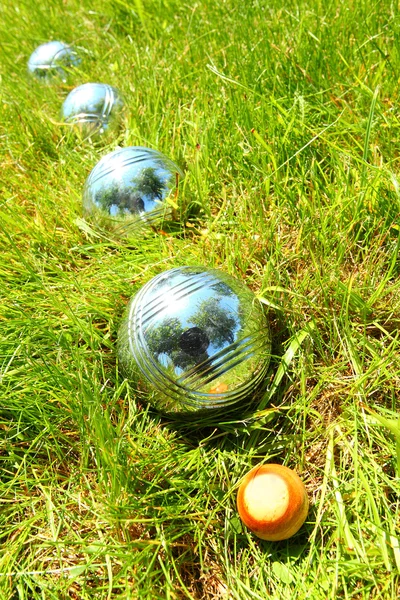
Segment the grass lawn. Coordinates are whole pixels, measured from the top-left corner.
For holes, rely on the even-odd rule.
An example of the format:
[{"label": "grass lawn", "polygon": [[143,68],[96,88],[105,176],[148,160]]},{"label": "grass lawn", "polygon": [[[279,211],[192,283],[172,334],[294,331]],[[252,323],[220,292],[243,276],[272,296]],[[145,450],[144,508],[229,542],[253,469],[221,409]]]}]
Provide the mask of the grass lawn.
[{"label": "grass lawn", "polygon": [[[397,3],[387,0],[271,0],[178,2],[174,0],[4,0],[0,12],[0,600],[189,599],[397,599],[400,595],[400,206],[399,147],[400,22]],[[213,426],[171,420],[152,411],[125,381],[116,357],[116,334],[128,299],[152,277],[166,269],[187,264],[219,268],[244,281],[264,303],[273,329],[273,351],[264,397],[245,418],[228,414]],[[82,217],[83,183],[98,160],[116,147],[131,145],[155,147],[177,162],[186,174],[180,195],[180,226],[149,232],[138,240],[114,240]],[[311,501],[307,521],[291,540],[271,543],[259,540],[242,525],[236,511],[237,488],[246,472],[259,462],[278,462],[295,469],[304,481]],[[71,88],[90,81],[109,83],[121,90],[128,108],[120,136],[98,145],[78,141],[60,121],[60,106]],[[66,82],[42,83],[27,75],[27,60],[38,44],[55,39],[74,44],[83,60]]]}]

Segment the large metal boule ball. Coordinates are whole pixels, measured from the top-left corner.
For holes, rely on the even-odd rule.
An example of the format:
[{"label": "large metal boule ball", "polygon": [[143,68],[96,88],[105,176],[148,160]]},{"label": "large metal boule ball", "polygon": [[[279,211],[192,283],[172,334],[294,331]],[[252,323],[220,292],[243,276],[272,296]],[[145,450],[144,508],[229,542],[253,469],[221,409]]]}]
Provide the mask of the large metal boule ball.
[{"label": "large metal boule ball", "polygon": [[28,71],[40,80],[49,81],[56,76],[65,79],[67,70],[72,67],[78,66],[81,62],[79,57],[75,50],[70,46],[60,41],[51,41],[38,46],[32,53],[28,61]]},{"label": "large metal boule ball", "polygon": [[171,207],[176,204],[179,178],[183,177],[183,173],[175,163],[158,151],[143,147],[128,147],[116,150],[102,158],[93,169],[85,183],[83,194],[83,204],[84,212],[95,220],[100,225],[111,230],[115,236],[127,237],[151,225],[158,225],[165,219],[171,216]]},{"label": "large metal boule ball", "polygon": [[71,125],[83,138],[92,137],[101,137],[105,134],[116,133],[120,127],[123,114],[124,104],[121,95],[117,89],[109,85],[100,83],[86,83],[75,88],[68,94],[62,106],[61,113],[61,117],[66,123]]},{"label": "large metal boule ball", "polygon": [[269,364],[271,344],[269,326],[261,306],[252,291],[237,279],[220,271],[206,268],[185,266],[167,271],[153,278],[131,299],[120,327],[118,338],[118,354],[120,363],[129,382],[139,391],[148,392],[148,401],[161,412],[177,416],[193,416],[197,413],[211,415],[215,412],[240,403],[245,407],[264,379]]}]

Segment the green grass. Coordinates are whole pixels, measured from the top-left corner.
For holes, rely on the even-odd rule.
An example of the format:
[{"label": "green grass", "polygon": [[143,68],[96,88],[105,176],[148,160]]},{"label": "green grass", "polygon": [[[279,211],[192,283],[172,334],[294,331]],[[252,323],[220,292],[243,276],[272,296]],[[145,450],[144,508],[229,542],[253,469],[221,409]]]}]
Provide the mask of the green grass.
[{"label": "green grass", "polygon": [[[6,2],[0,7],[0,506],[0,600],[145,598],[152,599],[394,599],[400,596],[400,267],[399,102],[400,25],[396,2],[273,0],[179,3],[174,0]],[[220,268],[247,282],[268,308],[274,336],[273,355],[265,396],[246,421],[229,418],[213,427],[193,427],[161,417],[135,396],[119,371],[115,353],[116,332],[128,298],[156,273],[187,263]],[[81,192],[86,178],[98,159],[119,144],[154,146],[178,162],[186,174],[181,200],[181,227],[164,235],[149,233],[136,245],[92,233],[81,219]],[[306,484],[312,506],[306,523],[291,540],[276,543],[262,542],[240,525],[235,506],[237,486],[248,469],[262,460],[283,463],[297,470]],[[87,81],[103,81],[119,87],[129,107],[121,136],[108,145],[93,146],[73,140],[59,121],[60,105],[70,89]],[[84,61],[67,83],[40,84],[27,76],[26,63],[34,47],[53,38],[75,43]]]}]

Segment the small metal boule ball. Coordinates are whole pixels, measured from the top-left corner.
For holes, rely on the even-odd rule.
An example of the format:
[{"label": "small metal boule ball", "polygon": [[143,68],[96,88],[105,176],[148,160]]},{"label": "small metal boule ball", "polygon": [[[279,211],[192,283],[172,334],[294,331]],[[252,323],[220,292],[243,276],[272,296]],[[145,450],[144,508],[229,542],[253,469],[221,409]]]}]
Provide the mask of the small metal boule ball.
[{"label": "small metal boule ball", "polygon": [[214,269],[186,266],[169,270],[153,278],[131,299],[120,327],[118,337],[118,357],[124,373],[133,388],[148,393],[148,402],[163,413],[178,417],[193,416],[197,414],[213,415],[234,406],[246,407],[263,381],[269,364],[271,347],[269,325],[261,306],[252,291],[236,278]]},{"label": "small metal boule ball", "polygon": [[60,41],[50,41],[37,47],[31,55],[28,61],[28,71],[38,79],[48,81],[57,76],[65,80],[67,74],[67,70],[80,64],[80,58],[74,49],[70,46]]},{"label": "small metal boule ball", "polygon": [[179,179],[183,177],[183,173],[175,163],[158,151],[143,147],[126,147],[112,152],[101,159],[91,172],[85,183],[83,194],[83,211],[102,227],[112,231],[114,237],[133,237],[145,227],[160,225],[165,220],[172,216],[172,206],[176,206]]},{"label": "small metal boule ball", "polygon": [[123,115],[124,105],[121,95],[117,89],[109,85],[100,83],[86,83],[75,88],[69,93],[62,106],[61,113],[62,120],[71,125],[78,134],[83,138],[93,137],[99,138],[107,134],[113,134],[117,132],[121,125]]}]

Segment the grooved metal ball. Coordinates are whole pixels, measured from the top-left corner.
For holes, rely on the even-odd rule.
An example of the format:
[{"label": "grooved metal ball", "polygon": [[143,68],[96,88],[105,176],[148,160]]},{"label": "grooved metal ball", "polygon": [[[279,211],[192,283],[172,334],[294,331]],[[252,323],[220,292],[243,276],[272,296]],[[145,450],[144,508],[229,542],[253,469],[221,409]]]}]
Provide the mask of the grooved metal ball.
[{"label": "grooved metal ball", "polygon": [[178,191],[178,181],[183,174],[179,167],[171,160],[158,151],[143,147],[126,147],[115,151],[103,157],[93,169],[86,181],[83,193],[83,204],[84,212],[104,227],[112,230],[114,236],[127,237],[138,232],[145,226],[158,225],[165,219],[171,216],[171,204],[175,204]]},{"label": "grooved metal ball", "polygon": [[79,65],[81,61],[75,50],[70,46],[60,41],[51,41],[38,46],[32,53],[28,61],[28,71],[40,80],[50,81],[53,77],[58,76],[62,78],[66,78],[66,69]]},{"label": "grooved metal ball", "polygon": [[118,356],[126,377],[137,390],[146,392],[150,403],[163,413],[179,416],[207,413],[241,403],[246,404],[265,378],[270,358],[270,330],[261,306],[252,291],[236,278],[214,269],[184,266],[167,271],[155,277],[139,290],[129,303],[118,334]]},{"label": "grooved metal ball", "polygon": [[110,85],[99,83],[86,83],[75,88],[69,93],[62,106],[61,113],[61,117],[66,123],[71,124],[74,128],[83,138],[92,137],[99,137],[106,133],[108,134],[117,132],[121,124],[123,113],[124,103],[118,90]]}]

